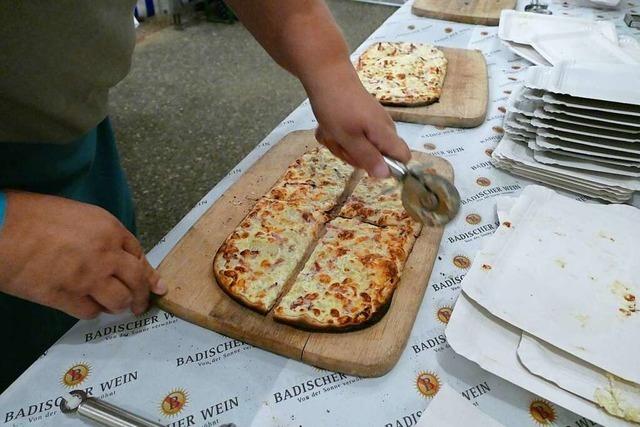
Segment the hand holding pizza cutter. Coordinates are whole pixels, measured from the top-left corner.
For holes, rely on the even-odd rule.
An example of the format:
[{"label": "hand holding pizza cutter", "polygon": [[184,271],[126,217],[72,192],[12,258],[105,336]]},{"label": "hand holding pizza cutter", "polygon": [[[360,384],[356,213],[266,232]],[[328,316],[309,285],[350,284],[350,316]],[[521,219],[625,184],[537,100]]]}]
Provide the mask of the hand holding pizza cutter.
[{"label": "hand holding pizza cutter", "polygon": [[426,168],[422,169],[418,166],[409,167],[399,161],[383,156],[384,160],[389,167],[392,176],[402,184],[402,204],[411,217],[424,224],[437,226],[447,224],[457,213],[460,206],[460,196],[455,186],[443,177],[429,172]]}]

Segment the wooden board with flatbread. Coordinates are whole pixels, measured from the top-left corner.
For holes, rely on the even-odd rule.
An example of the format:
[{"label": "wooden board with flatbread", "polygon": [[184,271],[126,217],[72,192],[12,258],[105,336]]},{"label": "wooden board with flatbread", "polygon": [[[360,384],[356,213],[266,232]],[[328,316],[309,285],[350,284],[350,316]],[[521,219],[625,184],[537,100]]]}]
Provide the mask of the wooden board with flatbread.
[{"label": "wooden board with flatbread", "polygon": [[[215,281],[212,265],[212,261],[224,242],[255,207],[257,201],[273,187],[291,163],[317,145],[311,131],[293,132],[275,145],[236,181],[207,211],[172,250],[159,266],[159,271],[169,289],[168,294],[158,300],[158,306],[188,321],[273,352],[327,369],[362,376],[379,376],[390,370],[397,361],[405,345],[424,294],[443,231],[441,227],[425,227],[417,238],[406,260],[392,298],[384,309],[384,315],[375,323],[363,329],[341,333],[307,331],[273,320],[273,309],[266,316],[242,305],[227,294]],[[415,159],[428,164],[438,173],[449,179],[453,180],[453,170],[446,160],[414,152]],[[348,228],[352,219],[337,220],[336,227]],[[328,246],[332,234],[327,231]],[[334,213],[340,206],[333,208]],[[313,256],[308,252],[305,257]]]},{"label": "wooden board with flatbread", "polygon": [[414,123],[466,128],[479,126],[485,120],[488,102],[488,82],[486,61],[481,51],[473,50],[441,47],[418,43],[404,42],[378,42],[368,47],[358,59],[355,65],[362,82],[366,89],[381,102],[394,120]]}]

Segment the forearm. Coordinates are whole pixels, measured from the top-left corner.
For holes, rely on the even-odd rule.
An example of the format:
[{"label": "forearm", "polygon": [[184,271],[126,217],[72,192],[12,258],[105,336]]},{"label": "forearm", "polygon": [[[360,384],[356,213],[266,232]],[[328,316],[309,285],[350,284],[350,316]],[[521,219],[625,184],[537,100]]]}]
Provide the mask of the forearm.
[{"label": "forearm", "polygon": [[323,1],[319,0],[266,0],[258,2],[247,0],[227,0],[243,23],[276,62],[300,79],[308,93],[318,90],[326,78],[357,81],[357,76],[350,62],[348,47],[341,32]]}]

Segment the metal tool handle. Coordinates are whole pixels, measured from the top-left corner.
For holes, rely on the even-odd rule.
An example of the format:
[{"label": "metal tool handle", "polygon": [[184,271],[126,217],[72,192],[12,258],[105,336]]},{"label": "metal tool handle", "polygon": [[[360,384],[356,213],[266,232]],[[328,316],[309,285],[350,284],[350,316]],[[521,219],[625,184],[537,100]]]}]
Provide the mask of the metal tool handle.
[{"label": "metal tool handle", "polygon": [[395,160],[383,155],[382,157],[389,168],[392,176],[398,180],[401,181],[404,179],[408,172],[408,169],[406,165],[399,161]]},{"label": "metal tool handle", "polygon": [[66,413],[75,412],[102,425],[109,427],[162,427],[162,425],[148,420],[125,410],[103,401],[93,398],[89,398],[82,390],[75,390],[70,393],[81,398],[81,402],[76,409],[72,409],[67,406],[66,400],[62,401],[61,408],[62,412]]}]

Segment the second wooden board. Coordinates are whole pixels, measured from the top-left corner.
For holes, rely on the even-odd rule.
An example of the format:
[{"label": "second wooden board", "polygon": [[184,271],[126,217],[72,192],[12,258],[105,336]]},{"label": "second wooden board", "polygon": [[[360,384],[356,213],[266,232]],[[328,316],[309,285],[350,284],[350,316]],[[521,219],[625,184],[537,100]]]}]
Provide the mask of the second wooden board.
[{"label": "second wooden board", "polygon": [[384,106],[394,120],[407,122],[440,126],[468,128],[478,126],[484,122],[487,113],[488,95],[488,83],[486,62],[481,52],[474,50],[440,47],[448,61],[447,71],[441,96],[438,102],[430,105],[417,107],[398,107]]},{"label": "second wooden board", "polygon": [[413,14],[420,16],[449,21],[492,26],[496,26],[499,24],[500,14],[503,9],[514,9],[517,2],[516,0],[415,0],[412,9]]},{"label": "second wooden board", "polygon": [[[326,369],[364,377],[383,375],[395,365],[405,346],[424,294],[443,232],[442,227],[425,227],[416,241],[408,259],[387,313],[379,322],[363,330],[341,333],[324,333],[303,331],[287,325],[275,322],[270,314],[266,316],[256,313],[233,300],[216,284],[212,269],[213,258],[219,247],[249,211],[257,199],[268,191],[290,163],[317,144],[312,131],[293,132],[273,147],[249,169],[203,215],[160,264],[159,271],[170,291],[157,302],[160,307],[188,321],[273,352]],[[453,181],[453,171],[449,163],[443,159],[415,152],[413,158],[430,164],[438,174]]]}]

